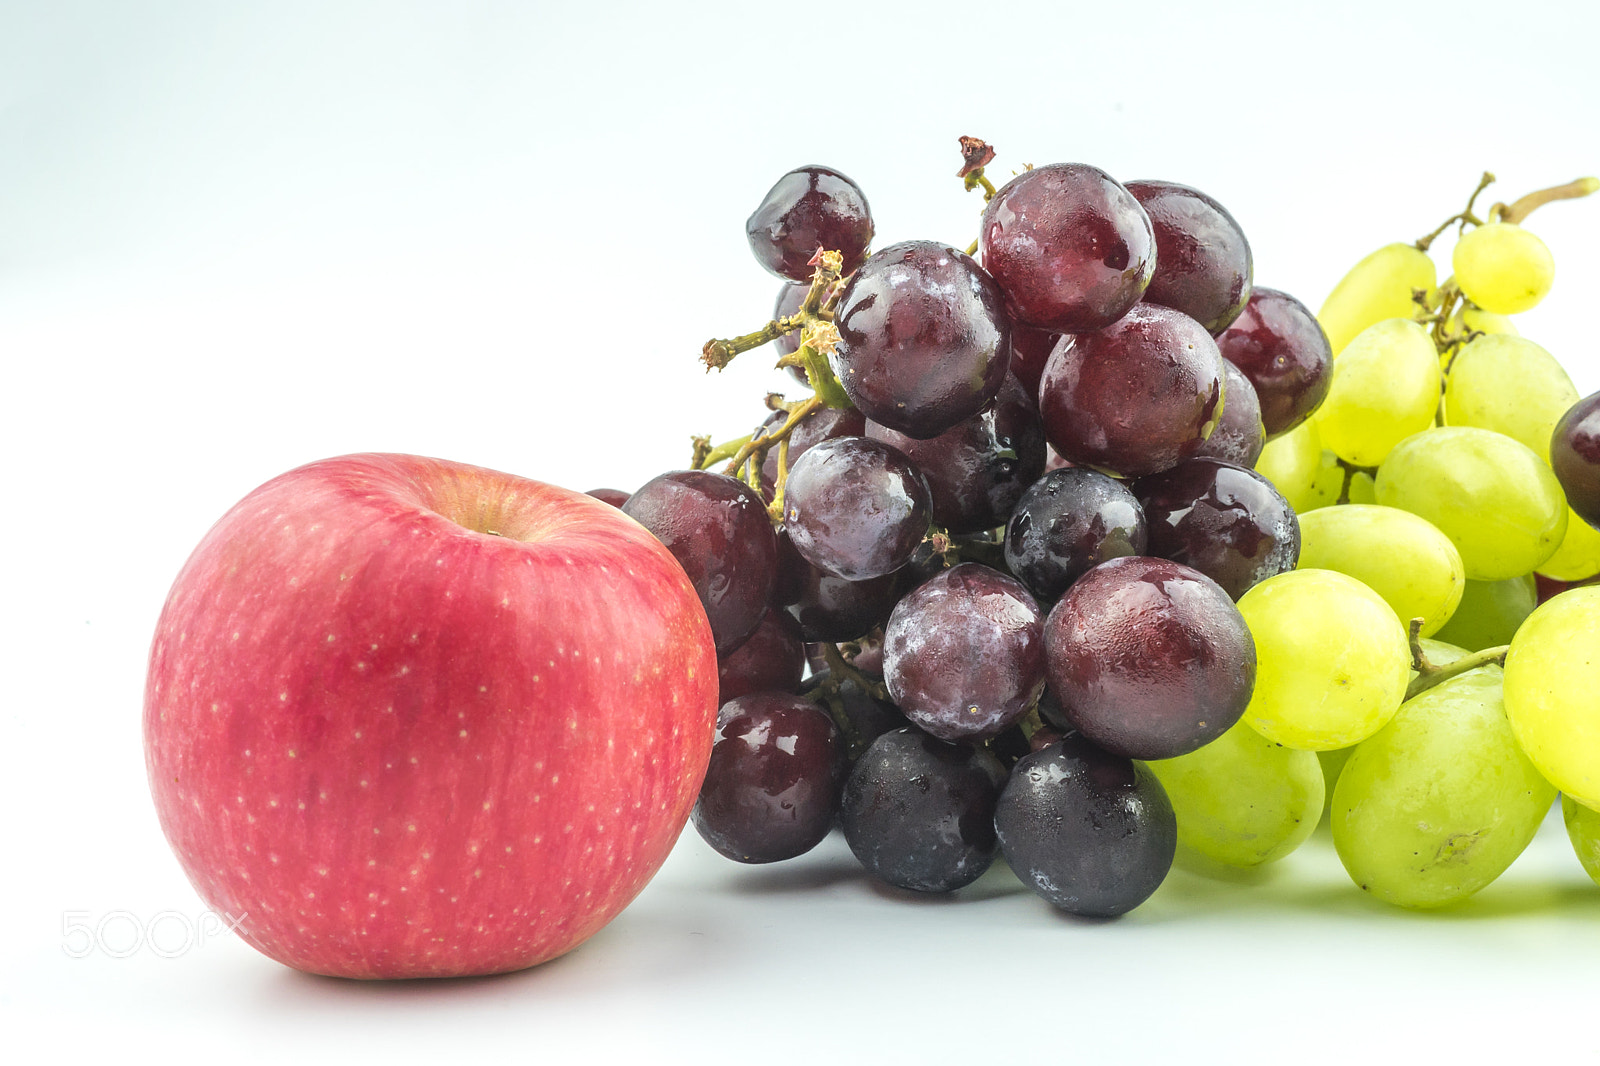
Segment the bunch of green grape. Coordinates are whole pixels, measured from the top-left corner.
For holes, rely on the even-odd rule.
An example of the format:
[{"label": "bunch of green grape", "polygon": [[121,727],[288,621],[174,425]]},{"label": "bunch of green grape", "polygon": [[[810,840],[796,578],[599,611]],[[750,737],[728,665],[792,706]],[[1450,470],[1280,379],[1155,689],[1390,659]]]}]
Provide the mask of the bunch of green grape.
[{"label": "bunch of green grape", "polygon": [[[1308,838],[1326,807],[1337,852],[1358,887],[1400,907],[1432,908],[1462,901],[1497,878],[1529,843],[1560,792],[1570,838],[1586,870],[1600,882],[1600,530],[1551,468],[1552,434],[1584,400],[1554,355],[1520,333],[1512,317],[1537,305],[1552,289],[1553,259],[1543,241],[1521,223],[1539,205],[1600,190],[1591,177],[1476,214],[1473,205],[1415,244],[1388,244],[1357,264],[1333,290],[1318,315],[1334,355],[1332,386],[1310,420],[1268,442],[1256,465],[1299,513],[1302,540],[1298,568],[1251,587],[1238,603],[1256,641],[1259,664],[1255,693],[1242,721],[1216,742],[1186,756],[1149,764],[1172,796],[1182,845],[1220,863],[1249,866],[1280,859]],[[1450,226],[1458,227],[1449,276],[1441,283],[1429,247]]]}]

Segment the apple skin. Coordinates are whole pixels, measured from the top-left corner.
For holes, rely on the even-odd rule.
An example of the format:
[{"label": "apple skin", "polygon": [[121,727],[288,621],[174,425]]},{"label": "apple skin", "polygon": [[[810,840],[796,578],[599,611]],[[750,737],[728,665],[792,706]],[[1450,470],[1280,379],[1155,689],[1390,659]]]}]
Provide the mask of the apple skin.
[{"label": "apple skin", "polygon": [[594,497],[475,467],[413,456],[368,454],[314,462],[268,482],[242,500],[209,532],[181,570],[160,617],[151,653],[144,712],[147,769],[163,831],[207,905],[238,919],[240,935],[265,954],[296,969],[343,977],[386,978],[480,975],[522,969],[567,952],[598,930],[636,896],[665,859],[690,814],[708,762],[717,711],[718,672],[708,620],[681,566],[641,525]]}]

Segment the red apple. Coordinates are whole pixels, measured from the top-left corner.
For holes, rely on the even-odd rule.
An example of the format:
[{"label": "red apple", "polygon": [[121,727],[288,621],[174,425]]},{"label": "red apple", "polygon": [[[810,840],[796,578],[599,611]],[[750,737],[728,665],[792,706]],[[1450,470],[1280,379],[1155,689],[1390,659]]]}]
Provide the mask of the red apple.
[{"label": "red apple", "polygon": [[663,546],[632,519],[596,498],[481,468],[410,456],[373,454],[325,460],[281,475],[244,498],[208,533],[176,579],[153,638],[144,715],[147,766],[161,824],[190,879],[209,906],[236,919],[246,941],[286,965],[322,974],[376,979],[486,974],[528,967],[574,948],[615,916],[655,874],[687,820],[708,763],[717,707],[718,674],[708,620],[684,572]]}]

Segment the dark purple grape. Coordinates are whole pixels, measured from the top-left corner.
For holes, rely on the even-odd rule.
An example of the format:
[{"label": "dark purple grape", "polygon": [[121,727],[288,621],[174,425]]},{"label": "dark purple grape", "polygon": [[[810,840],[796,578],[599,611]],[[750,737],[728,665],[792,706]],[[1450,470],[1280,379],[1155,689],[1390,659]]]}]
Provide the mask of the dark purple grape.
[{"label": "dark purple grape", "polygon": [[[800,457],[816,444],[836,437],[865,435],[867,422],[859,411],[848,408],[833,408],[823,407],[806,416],[791,432],[789,439],[788,463],[791,470]],[[762,476],[764,482],[775,485],[779,447],[771,447],[763,461]],[[784,425],[788,417],[786,412],[776,411],[759,427],[758,432],[772,432]]]},{"label": "dark purple grape", "polygon": [[1223,409],[1217,425],[1196,454],[1220,459],[1253,468],[1265,444],[1266,436],[1254,387],[1236,366],[1224,359],[1223,363],[1225,379]]},{"label": "dark purple grape", "polygon": [[719,657],[719,703],[725,703],[737,697],[759,691],[793,692],[800,686],[805,664],[804,648],[798,623],[782,608],[769,608],[754,633],[730,653]]},{"label": "dark purple grape", "polygon": [[1032,400],[1037,403],[1039,386],[1045,363],[1062,335],[1058,332],[1036,328],[1014,320],[1012,324],[1009,366],[1011,373],[1023,386]]},{"label": "dark purple grape", "polygon": [[1004,524],[1024,490],[1043,473],[1046,445],[1036,406],[1016,379],[1009,375],[997,398],[984,410],[934,438],[920,441],[873,422],[866,423],[866,435],[891,445],[906,455],[923,475],[930,490],[933,521],[954,534],[974,533]]},{"label": "dark purple grape", "polygon": [[1006,530],[1005,561],[1010,570],[1040,599],[1055,600],[1082,574],[1109,559],[1147,553],[1147,523],[1135,495],[1127,486],[1103,474],[1081,467],[1065,467],[1050,472],[1030,486],[1016,506]]},{"label": "dark purple grape", "polygon": [[777,544],[764,503],[756,492],[735,478],[705,471],[675,471],[653,478],[633,494],[621,509],[655,535],[682,565],[708,614],[718,654],[732,650],[752,634],[760,622],[772,593],[777,559]]},{"label": "dark purple grape", "polygon": [[892,573],[908,562],[928,530],[931,510],[927,485],[918,471],[904,455],[888,445],[862,437],[836,437],[814,445],[791,468],[784,495],[784,525],[795,548],[810,564],[847,580],[860,581]]},{"label": "dark purple grape", "polygon": [[827,573],[800,560],[801,594],[787,609],[798,620],[805,640],[841,642],[859,638],[887,620],[901,593],[908,585],[900,572],[862,581],[850,581]]},{"label": "dark purple grape", "polygon": [[1123,316],[1144,295],[1156,265],[1156,243],[1149,216],[1129,191],[1100,169],[1082,164],[1055,164],[1025,171],[1002,187],[985,208],[980,230],[980,260],[1004,292],[1011,316],[1029,325],[1059,332],[1082,332],[1104,328]]},{"label": "dark purple grape", "polygon": [[704,840],[725,857],[748,863],[773,862],[803,854],[820,842],[830,829],[837,810],[845,766],[843,739],[829,714],[807,699],[784,693],[759,692],[739,697],[721,708],[706,776],[692,814],[693,822]]},{"label": "dark purple grape", "polygon": [[911,240],[880,251],[866,261],[842,294],[834,317],[840,338],[830,358],[832,367],[853,404],[873,421],[921,440],[935,436],[978,413],[998,393],[1005,376],[1010,353],[1010,327],[998,286],[969,256],[936,242]]},{"label": "dark purple grape", "polygon": [[1048,440],[1065,459],[1131,477],[1154,473],[1196,453],[1220,416],[1223,396],[1223,366],[1216,342],[1194,319],[1160,305],[1140,304],[1105,329],[1063,337],[1046,365],[1040,391],[1040,410]]},{"label": "dark purple grape", "polygon": [[1051,692],[1047,686],[1040,698],[1037,709],[1041,722],[1062,735],[1076,731],[1067,716],[1065,710]]},{"label": "dark purple grape", "polygon": [[885,681],[892,699],[911,722],[942,740],[977,740],[995,735],[1023,716],[1043,689],[1045,672],[1041,614],[1032,596],[1017,580],[975,563],[962,563],[932,578],[904,597],[893,611],[884,634]]},{"label": "dark purple grape", "polygon": [[1089,917],[1114,917],[1132,910],[1151,896],[1169,873],[1176,850],[1177,830],[1173,808],[1160,782],[1146,767],[1101,750],[1081,737],[1069,736],[1023,759],[1015,766],[996,806],[995,825],[1003,855],[1015,874],[1046,900],[1069,913]]},{"label": "dark purple grape", "polygon": [[1294,569],[1300,552],[1300,530],[1295,512],[1270,481],[1256,471],[1216,459],[1200,457],[1185,461],[1164,472],[1140,479],[1132,485],[1148,523],[1148,553],[1193,567],[1217,583],[1235,600],[1265,578]]},{"label": "dark purple grape", "polygon": [[1176,183],[1160,181],[1129,182],[1125,188],[1140,202],[1151,220],[1157,251],[1155,272],[1142,299],[1186,313],[1214,335],[1227,328],[1241,313],[1251,293],[1253,272],[1251,249],[1240,226],[1220,203],[1198,190]]},{"label": "dark purple grape", "polygon": [[779,179],[747,221],[747,234],[752,252],[765,270],[794,282],[809,281],[815,269],[809,264],[819,248],[838,251],[843,255],[843,275],[853,273],[862,262],[873,235],[873,224],[868,204],[860,188],[846,176],[825,166],[809,165],[792,170]]},{"label": "dark purple grape", "polygon": [[[848,728],[845,735],[851,746],[863,751],[880,736],[895,729],[909,727],[910,723],[893,704],[876,699],[850,678],[841,681],[836,693],[837,707],[828,698],[821,701],[838,718],[842,717]],[[825,669],[816,673],[808,684],[815,688],[825,685],[832,673]]]},{"label": "dark purple grape", "polygon": [[894,886],[920,892],[949,892],[972,883],[990,867],[997,845],[993,815],[1006,772],[998,760],[981,747],[950,745],[907,726],[879,736],[856,763],[846,783],[840,808],[840,820],[849,848],[872,875]]},{"label": "dark purple grape", "polygon": [[1255,645],[1243,618],[1223,588],[1197,570],[1165,559],[1130,557],[1104,563],[1079,579],[1051,612],[1044,626],[1048,684],[1073,727],[1094,743],[1117,755],[1141,759],[1169,758],[1194,751],[1236,724],[1250,699],[1256,672]]},{"label": "dark purple grape", "polygon": [[1216,339],[1222,354],[1249,378],[1258,396],[1263,424],[1268,438],[1278,436],[1299,425],[1321,404],[1332,384],[1332,352],[1327,336],[1313,314],[1295,298],[1272,288],[1255,288],[1242,315]]},{"label": "dark purple grape", "polygon": [[1551,464],[1573,511],[1591,525],[1600,528],[1600,391],[1577,401],[1563,416],[1553,432],[1550,452]]},{"label": "dark purple grape", "polygon": [[770,606],[786,608],[797,603],[805,596],[807,587],[815,571],[794,548],[786,530],[779,526],[774,535],[777,547],[774,583]]},{"label": "dark purple grape", "polygon": [[620,509],[625,505],[630,496],[627,492],[610,488],[598,488],[585,493]]}]

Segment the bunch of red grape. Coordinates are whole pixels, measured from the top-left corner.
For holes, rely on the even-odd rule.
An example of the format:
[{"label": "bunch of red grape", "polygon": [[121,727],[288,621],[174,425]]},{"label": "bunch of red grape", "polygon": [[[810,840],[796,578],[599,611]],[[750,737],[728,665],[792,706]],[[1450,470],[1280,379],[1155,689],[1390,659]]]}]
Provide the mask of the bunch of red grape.
[{"label": "bunch of red grape", "polygon": [[[1097,167],[1067,163],[1026,169],[997,190],[983,174],[993,149],[964,137],[965,183],[986,193],[979,237],[965,252],[935,241],[907,241],[872,252],[873,217],[860,187],[830,167],[802,166],[779,179],[746,224],[756,260],[783,280],[771,322],[750,335],[708,343],[702,357],[713,368],[768,342],[813,395],[797,403],[769,396],[770,415],[751,435],[717,446],[699,439],[691,469],[662,474],[619,503],[678,557],[705,604],[720,660],[722,705],[711,763],[692,820],[714,849],[740,862],[774,862],[809,851],[836,825],[872,875],[905,889],[945,893],[973,882],[1001,852],[1016,874],[1048,901],[1076,915],[1117,916],[1145,901],[1168,873],[1180,835],[1172,800],[1148,760],[1179,760],[1227,734],[1283,749],[1240,724],[1257,686],[1257,644],[1236,602],[1257,584],[1297,568],[1302,538],[1296,512],[1256,464],[1266,443],[1305,424],[1331,390],[1334,352],[1316,316],[1290,294],[1254,286],[1250,245],[1232,215],[1204,192],[1168,181],[1118,182]],[[1295,812],[1280,835],[1290,850],[1310,829]]]}]

